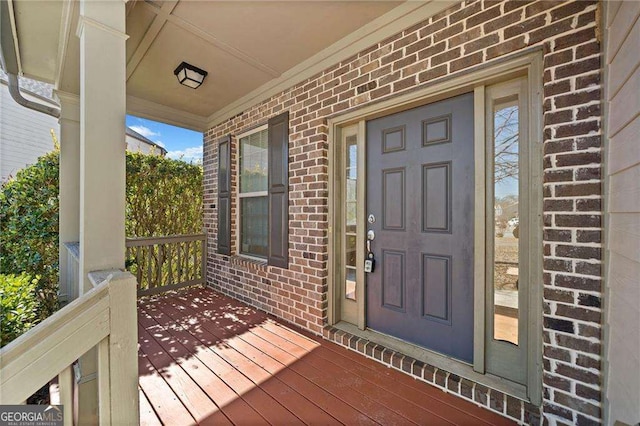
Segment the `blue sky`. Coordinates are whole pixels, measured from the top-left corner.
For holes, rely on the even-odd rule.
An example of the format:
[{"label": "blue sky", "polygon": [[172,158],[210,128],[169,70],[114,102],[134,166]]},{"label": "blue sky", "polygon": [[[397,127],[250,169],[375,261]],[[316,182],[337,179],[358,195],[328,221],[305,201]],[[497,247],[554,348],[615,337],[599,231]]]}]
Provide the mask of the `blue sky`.
[{"label": "blue sky", "polygon": [[126,125],[142,135],[164,147],[168,152],[167,156],[176,159],[181,159],[187,162],[200,162],[202,158],[203,137],[202,133],[141,118],[129,115],[126,116]]}]

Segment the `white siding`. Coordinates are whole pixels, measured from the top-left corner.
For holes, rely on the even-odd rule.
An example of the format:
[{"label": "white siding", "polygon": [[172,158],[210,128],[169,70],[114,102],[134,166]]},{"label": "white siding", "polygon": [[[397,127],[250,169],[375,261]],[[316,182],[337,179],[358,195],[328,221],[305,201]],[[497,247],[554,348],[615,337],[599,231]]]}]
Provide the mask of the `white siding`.
[{"label": "white siding", "polygon": [[640,422],[640,54],[640,2],[636,1],[605,2],[607,9],[606,36],[607,46],[607,99],[609,111],[607,126],[608,223],[607,304],[607,328],[608,332],[606,390],[607,414],[608,424],[613,424],[618,420],[632,425]]},{"label": "white siding", "polygon": [[152,153],[156,155],[161,155],[161,150],[157,147],[149,144],[133,137],[126,135],[127,151],[134,152],[139,152],[143,154],[150,154]]},{"label": "white siding", "polygon": [[[51,128],[59,136],[59,126],[56,118],[22,107],[12,99],[5,84],[0,84],[0,182],[4,182],[9,176],[13,176],[21,169],[36,162],[38,157],[54,149],[51,133]],[[31,100],[44,101],[24,96]]]}]

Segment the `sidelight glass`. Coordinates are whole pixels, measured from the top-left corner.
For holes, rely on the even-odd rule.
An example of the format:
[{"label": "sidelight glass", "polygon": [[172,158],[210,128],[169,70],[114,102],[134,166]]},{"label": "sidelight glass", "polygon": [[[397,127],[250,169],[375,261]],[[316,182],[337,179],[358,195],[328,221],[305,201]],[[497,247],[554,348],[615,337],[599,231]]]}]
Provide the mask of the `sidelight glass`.
[{"label": "sidelight glass", "polygon": [[519,108],[517,94],[511,97],[496,100],[493,105],[493,195],[494,229],[493,262],[494,326],[493,333],[494,339],[518,345],[519,341],[518,331],[519,327],[519,266],[520,262],[519,243],[520,229],[519,216],[519,182],[520,168],[519,164],[520,154],[519,146],[520,138]]},{"label": "sidelight glass", "polygon": [[352,300],[356,300],[356,275],[357,237],[356,238],[357,218],[357,135],[346,136],[345,143],[345,161],[344,176],[345,188],[344,186],[345,202],[344,211],[345,217],[344,250],[345,284],[345,297]]}]

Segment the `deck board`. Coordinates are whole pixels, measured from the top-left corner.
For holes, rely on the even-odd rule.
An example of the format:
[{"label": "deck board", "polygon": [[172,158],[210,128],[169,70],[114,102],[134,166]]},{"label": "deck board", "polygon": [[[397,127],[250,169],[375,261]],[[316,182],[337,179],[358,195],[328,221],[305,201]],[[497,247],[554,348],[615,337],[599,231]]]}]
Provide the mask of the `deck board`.
[{"label": "deck board", "polygon": [[183,324],[198,318],[197,313],[185,310],[180,311],[167,302],[170,298],[156,304],[159,309],[165,316],[159,316],[159,320],[167,323],[164,324],[178,341],[190,345],[193,350],[199,347],[209,349],[198,351],[198,358],[205,363],[217,374],[233,387],[236,392],[255,410],[259,413],[269,422],[273,424],[303,424],[287,407],[279,403],[276,398],[280,396],[277,392],[275,398],[266,391],[264,386],[256,386],[256,382],[251,380],[251,375],[259,374],[258,367],[247,363],[242,363],[241,356],[235,357],[235,351],[225,348],[226,344],[221,344],[222,340],[206,331],[203,324],[196,324],[196,326],[184,326],[185,330],[190,336],[186,337],[184,332],[180,338],[171,328],[172,323],[178,323],[187,319]]},{"label": "deck board", "polygon": [[277,320],[240,302],[208,289],[191,289],[139,300],[139,351],[141,424],[155,425],[218,424],[252,425],[265,424],[281,425],[298,424],[385,424],[403,425],[428,424],[432,425],[513,424],[506,419],[344,348]]},{"label": "deck board", "polygon": [[159,419],[141,388],[139,388],[140,419],[140,426],[157,426],[162,424]]}]

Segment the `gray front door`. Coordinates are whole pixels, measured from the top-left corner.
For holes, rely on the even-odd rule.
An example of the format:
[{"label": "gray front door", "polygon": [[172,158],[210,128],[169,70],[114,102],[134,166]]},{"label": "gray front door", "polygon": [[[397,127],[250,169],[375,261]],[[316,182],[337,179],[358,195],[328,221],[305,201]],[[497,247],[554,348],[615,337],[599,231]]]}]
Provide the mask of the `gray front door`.
[{"label": "gray front door", "polygon": [[474,157],[473,92],[371,121],[367,124],[367,216],[374,215],[375,221],[366,225],[376,233],[371,245],[377,263],[373,273],[367,274],[367,326],[372,329],[467,362],[473,363],[473,279]]}]

